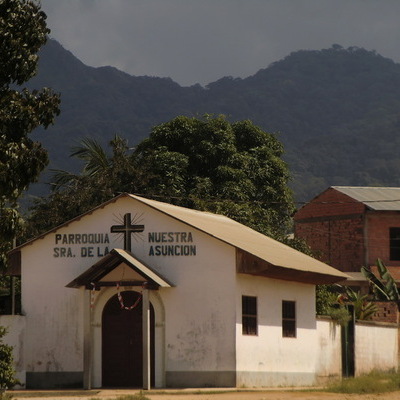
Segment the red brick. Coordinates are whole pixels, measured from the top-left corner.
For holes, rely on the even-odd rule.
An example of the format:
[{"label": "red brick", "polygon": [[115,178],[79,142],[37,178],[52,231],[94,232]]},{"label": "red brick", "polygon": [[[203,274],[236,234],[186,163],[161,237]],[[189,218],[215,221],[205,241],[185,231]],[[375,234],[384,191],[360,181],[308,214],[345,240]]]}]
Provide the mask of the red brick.
[{"label": "red brick", "polygon": [[377,306],[378,307],[378,311],[373,315],[371,320],[373,321],[382,322],[393,323],[398,324],[399,320],[399,312],[397,303],[393,302],[374,302]]},{"label": "red brick", "polygon": [[[294,217],[295,225],[295,235],[304,239],[314,252],[316,257],[338,269],[347,272],[360,272],[361,267],[374,265],[379,257],[386,265],[394,267],[400,266],[400,261],[391,261],[389,250],[390,246],[389,227],[400,227],[400,212],[369,210],[363,203],[353,199],[333,188],[329,188],[300,209]],[[396,270],[396,275],[400,275]]]}]

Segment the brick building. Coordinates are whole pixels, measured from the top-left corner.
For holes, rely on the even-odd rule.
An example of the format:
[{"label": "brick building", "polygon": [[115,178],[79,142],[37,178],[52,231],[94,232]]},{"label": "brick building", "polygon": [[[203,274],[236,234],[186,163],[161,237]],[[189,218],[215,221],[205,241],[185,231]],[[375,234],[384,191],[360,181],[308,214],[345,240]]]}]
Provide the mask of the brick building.
[{"label": "brick building", "polygon": [[354,286],[365,286],[365,280],[360,271],[361,266],[374,266],[378,257],[387,265],[395,280],[400,280],[400,188],[390,187],[351,187],[333,186],[324,191],[297,211],[294,218],[295,224],[295,235],[306,240],[308,244],[314,251],[319,259],[352,276]]}]

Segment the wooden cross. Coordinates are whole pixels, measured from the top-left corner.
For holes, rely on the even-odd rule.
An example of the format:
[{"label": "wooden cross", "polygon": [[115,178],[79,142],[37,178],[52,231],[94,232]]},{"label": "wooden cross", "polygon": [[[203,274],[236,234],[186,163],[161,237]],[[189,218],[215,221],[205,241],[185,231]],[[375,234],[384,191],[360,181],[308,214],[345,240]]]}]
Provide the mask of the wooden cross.
[{"label": "wooden cross", "polygon": [[123,225],[117,225],[111,226],[111,232],[114,233],[123,233],[124,235],[124,250],[129,251],[131,251],[131,234],[134,233],[143,232],[144,230],[144,225],[133,225],[131,221],[131,213],[126,213],[124,216],[124,221]]}]

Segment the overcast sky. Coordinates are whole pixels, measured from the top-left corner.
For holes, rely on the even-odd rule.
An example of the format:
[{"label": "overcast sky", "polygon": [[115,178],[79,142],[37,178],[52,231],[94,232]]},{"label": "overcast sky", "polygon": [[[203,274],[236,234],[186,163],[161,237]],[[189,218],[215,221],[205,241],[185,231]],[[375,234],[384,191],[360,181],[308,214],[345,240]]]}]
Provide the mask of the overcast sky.
[{"label": "overcast sky", "polygon": [[136,76],[145,75],[171,78],[184,87],[198,83],[205,85],[225,76],[246,77],[295,51],[302,49],[320,50],[336,43],[345,47],[354,46],[363,47],[400,62],[400,0],[41,0],[42,8],[48,16],[48,25],[52,31],[50,35],[87,65],[96,66],[110,65]]}]

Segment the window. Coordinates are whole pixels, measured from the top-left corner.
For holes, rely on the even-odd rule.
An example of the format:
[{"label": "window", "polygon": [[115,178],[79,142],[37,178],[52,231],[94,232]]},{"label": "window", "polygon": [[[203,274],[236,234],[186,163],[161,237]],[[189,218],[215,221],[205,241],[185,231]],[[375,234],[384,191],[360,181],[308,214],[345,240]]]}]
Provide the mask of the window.
[{"label": "window", "polygon": [[400,260],[400,228],[396,227],[392,227],[394,228],[390,228],[390,260]]},{"label": "window", "polygon": [[283,337],[296,337],[296,303],[293,301],[282,301],[282,333]]},{"label": "window", "polygon": [[249,296],[242,296],[242,333],[245,335],[257,335],[257,298]]}]

